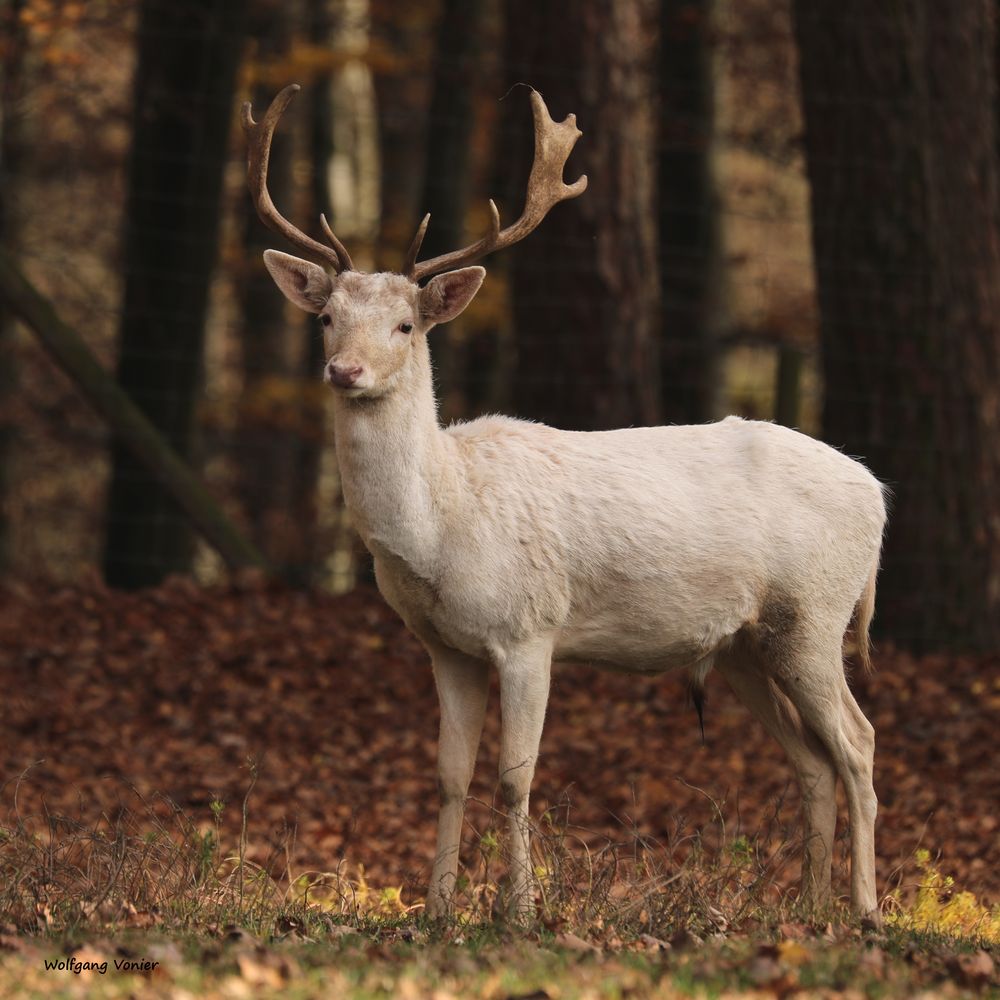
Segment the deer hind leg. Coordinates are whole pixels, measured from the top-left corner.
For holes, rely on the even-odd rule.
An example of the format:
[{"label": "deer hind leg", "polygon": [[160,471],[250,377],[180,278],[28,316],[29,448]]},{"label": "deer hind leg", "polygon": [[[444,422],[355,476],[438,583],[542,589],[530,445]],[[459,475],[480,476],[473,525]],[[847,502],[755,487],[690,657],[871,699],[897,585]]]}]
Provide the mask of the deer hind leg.
[{"label": "deer hind leg", "polygon": [[441,801],[438,825],[436,851],[426,905],[426,914],[433,917],[445,915],[450,909],[457,876],[461,835],[466,799],[474,768],[483,726],[488,693],[489,675],[487,664],[450,649],[432,649],[433,668],[440,701],[440,729],[438,753],[438,778]]},{"label": "deer hind leg", "polygon": [[851,831],[851,902],[856,913],[877,922],[878,916],[875,876],[874,827],[877,809],[877,799],[873,788],[874,730],[859,708],[848,687],[844,673],[840,636],[829,642],[812,640],[797,647],[790,646],[775,668],[776,678],[782,690],[795,707],[806,727],[812,731],[827,751],[844,786],[848,806]]},{"label": "deer hind leg", "polygon": [[828,903],[831,887],[831,871],[837,810],[835,793],[836,771],[830,755],[812,732],[803,726],[796,710],[761,669],[748,658],[735,659],[720,658],[716,666],[741,702],[783,748],[795,770],[801,793],[804,837],[800,899],[807,907],[818,907]]},{"label": "deer hind leg", "polygon": [[530,853],[529,796],[539,749],[549,692],[551,668],[551,643],[545,640],[536,640],[506,652],[498,661],[502,719],[499,778],[501,793],[508,815],[511,896],[512,908],[519,918],[533,914],[533,876]]}]

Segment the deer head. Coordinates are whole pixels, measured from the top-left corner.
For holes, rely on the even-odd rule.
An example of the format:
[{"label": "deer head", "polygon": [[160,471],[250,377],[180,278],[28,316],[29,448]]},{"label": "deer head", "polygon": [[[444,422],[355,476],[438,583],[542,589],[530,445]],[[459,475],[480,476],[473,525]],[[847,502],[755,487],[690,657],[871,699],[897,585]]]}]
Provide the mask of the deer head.
[{"label": "deer head", "polygon": [[[490,199],[490,228],[486,235],[467,247],[418,263],[418,254],[431,217],[425,215],[407,253],[402,273],[367,273],[356,270],[348,252],[321,214],[320,222],[330,246],[314,241],[283,217],[274,206],[267,189],[267,172],[271,141],[280,117],[300,87],[292,84],[278,94],[259,123],[253,120],[249,101],[243,105],[242,124],[248,140],[248,185],[261,221],[299,248],[309,259],[303,259],[270,249],[263,254],[266,267],[285,297],[305,311],[318,315],[324,328],[327,362],[324,378],[335,389],[350,397],[379,396],[391,391],[419,355],[413,351],[433,326],[454,319],[471,303],[485,276],[484,268],[470,265],[487,255],[517,243],[535,229],[555,203],[582,194],[588,183],[585,175],[569,186],[561,179],[566,161],[580,134],[572,113],[561,123],[553,122],[538,91],[531,92],[535,139],[535,154],[524,208],[517,222],[501,230],[497,205]],[[321,265],[332,268],[333,277]]]}]

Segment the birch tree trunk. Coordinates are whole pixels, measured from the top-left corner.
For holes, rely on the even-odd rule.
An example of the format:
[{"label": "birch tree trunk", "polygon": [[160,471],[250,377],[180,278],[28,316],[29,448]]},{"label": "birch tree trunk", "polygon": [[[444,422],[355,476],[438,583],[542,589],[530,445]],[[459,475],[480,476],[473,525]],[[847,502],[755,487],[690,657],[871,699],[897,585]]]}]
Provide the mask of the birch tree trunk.
[{"label": "birch tree trunk", "polygon": [[[312,192],[315,202],[326,202],[324,207],[338,236],[345,242],[357,267],[369,271],[374,265],[381,209],[379,136],[375,86],[368,57],[371,40],[371,12],[369,0],[316,0],[314,38],[324,38],[342,60],[314,105],[311,156],[314,170]],[[318,530],[333,541],[334,551],[327,564],[328,584],[337,590],[349,589],[360,579],[374,583],[370,559],[351,528],[342,500],[335,453],[331,447],[315,457],[318,464]],[[332,409],[326,409],[327,440],[332,440]],[[302,475],[313,475],[308,456],[299,468]],[[320,361],[321,340],[315,337],[313,360]]]}]

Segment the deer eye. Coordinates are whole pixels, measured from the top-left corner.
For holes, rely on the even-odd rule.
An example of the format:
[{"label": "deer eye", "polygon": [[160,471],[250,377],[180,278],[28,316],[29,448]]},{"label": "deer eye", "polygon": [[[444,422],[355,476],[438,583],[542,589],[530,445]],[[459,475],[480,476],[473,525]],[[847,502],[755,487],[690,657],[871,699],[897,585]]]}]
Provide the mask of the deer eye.
[{"label": "deer eye", "polygon": [[330,326],[332,322],[332,318],[326,314],[322,314],[320,317],[320,321],[323,326],[326,327]]},{"label": "deer eye", "polygon": [[405,334],[409,334],[413,328],[413,323],[405,322],[398,325],[398,330]]}]

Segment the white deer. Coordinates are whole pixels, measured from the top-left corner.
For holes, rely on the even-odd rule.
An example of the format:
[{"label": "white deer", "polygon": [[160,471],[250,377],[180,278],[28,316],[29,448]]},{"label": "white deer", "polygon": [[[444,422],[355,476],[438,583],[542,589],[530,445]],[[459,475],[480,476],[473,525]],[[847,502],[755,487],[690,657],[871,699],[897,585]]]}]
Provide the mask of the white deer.
[{"label": "white deer", "polygon": [[440,701],[439,780],[441,807],[426,912],[438,916],[450,910],[456,880],[464,810],[485,714],[490,668],[498,673],[502,716],[500,788],[508,812],[512,899],[521,916],[533,910],[528,808],[554,661],[584,662],[640,674],[687,668],[698,686],[713,666],[787,752],[800,784],[805,833],[801,899],[816,906],[829,900],[836,814],[835,780],[844,782],[851,829],[851,900],[855,912],[877,921],[874,844],[873,731],[844,679],[842,644],[852,618],[865,666],[885,511],[881,486],[862,464],[809,437],[777,425],[732,418],[710,424],[575,433],[496,415],[442,429],[438,422],[428,344],[430,329],[461,314],[486,277],[483,268],[465,265],[528,235],[557,202],[583,193],[587,177],[565,186],[562,169],[580,133],[573,115],[555,124],[537,91],[531,93],[536,145],[524,212],[503,231],[493,202],[491,233],[465,249],[417,263],[425,216],[400,273],[361,273],[321,216],[332,249],[309,238],[278,213],[267,192],[267,162],[274,128],[298,87],[280,93],[258,125],[245,104],[242,119],[249,141],[249,185],[264,222],[333,270],[269,249],[265,266],[289,300],[322,320],[328,359],[324,377],[334,391],[336,449],[346,506],[374,561],[379,590],[430,653]]}]

